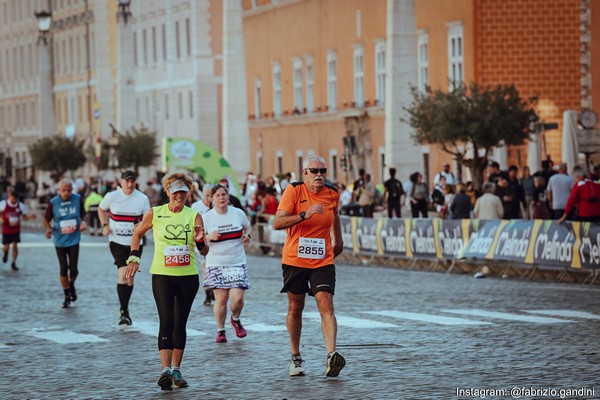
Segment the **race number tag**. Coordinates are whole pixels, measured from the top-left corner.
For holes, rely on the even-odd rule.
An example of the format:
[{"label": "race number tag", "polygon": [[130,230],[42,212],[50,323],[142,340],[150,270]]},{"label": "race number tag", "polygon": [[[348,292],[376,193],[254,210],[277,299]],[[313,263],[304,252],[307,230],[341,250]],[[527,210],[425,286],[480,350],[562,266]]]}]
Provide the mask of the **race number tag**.
[{"label": "race number tag", "polygon": [[112,225],[113,225],[113,231],[116,235],[123,236],[132,236],[134,230],[134,226],[133,222],[128,222],[114,221]]},{"label": "race number tag", "polygon": [[244,272],[243,267],[222,267],[223,283],[228,284],[238,282],[244,282]]},{"label": "race number tag", "polygon": [[298,247],[298,252],[297,256],[300,258],[323,259],[325,255],[325,239],[321,238],[306,238],[300,237]]},{"label": "race number tag", "polygon": [[17,216],[9,216],[8,221],[9,219],[9,226],[18,226],[19,224],[20,218]]},{"label": "race number tag", "polygon": [[75,232],[77,228],[77,220],[75,219],[71,219],[67,220],[64,220],[60,221],[60,232],[63,234],[67,234]]},{"label": "race number tag", "polygon": [[164,263],[166,267],[181,267],[190,265],[190,251],[188,246],[166,246],[164,249]]}]

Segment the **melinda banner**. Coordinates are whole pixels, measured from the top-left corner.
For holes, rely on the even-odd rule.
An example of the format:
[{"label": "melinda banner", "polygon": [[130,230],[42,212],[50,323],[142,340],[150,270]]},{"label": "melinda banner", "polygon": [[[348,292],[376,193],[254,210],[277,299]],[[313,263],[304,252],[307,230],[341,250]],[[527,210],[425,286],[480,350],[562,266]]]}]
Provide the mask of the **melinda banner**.
[{"label": "melinda banner", "polygon": [[[600,268],[600,224],[577,222],[566,222],[562,224],[547,220],[452,220],[430,219],[374,219],[358,217],[340,216],[344,250],[353,252],[411,258],[491,260],[562,267],[581,268]],[[274,245],[283,245],[286,238],[286,230],[278,231],[272,230],[272,216],[265,228],[265,240]]]}]

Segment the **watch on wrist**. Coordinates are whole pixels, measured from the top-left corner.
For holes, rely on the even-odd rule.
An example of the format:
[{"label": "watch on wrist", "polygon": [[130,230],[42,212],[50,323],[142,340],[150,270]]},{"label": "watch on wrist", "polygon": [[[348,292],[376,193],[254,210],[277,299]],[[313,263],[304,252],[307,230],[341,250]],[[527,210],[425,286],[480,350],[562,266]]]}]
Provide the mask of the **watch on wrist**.
[{"label": "watch on wrist", "polygon": [[301,220],[305,220],[305,216],[306,212],[305,211],[301,211],[298,215],[300,216]]}]

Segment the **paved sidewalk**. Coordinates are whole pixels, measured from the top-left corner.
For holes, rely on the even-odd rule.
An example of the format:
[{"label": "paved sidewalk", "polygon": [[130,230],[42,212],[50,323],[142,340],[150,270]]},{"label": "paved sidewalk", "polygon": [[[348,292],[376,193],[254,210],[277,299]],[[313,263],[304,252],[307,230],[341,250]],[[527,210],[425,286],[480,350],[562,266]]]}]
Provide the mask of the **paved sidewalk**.
[{"label": "paved sidewalk", "polygon": [[188,340],[182,371],[191,387],[164,393],[155,383],[161,371],[156,338],[158,323],[148,272],[152,250],[149,245],[142,258],[142,274],[137,277],[130,308],[134,325],[125,331],[117,329],[118,303],[116,292],[116,273],[105,238],[84,236],[80,254],[79,298],[71,309],[61,309],[62,293],[58,283],[58,266],[53,245],[38,233],[25,233],[18,262],[20,272],[10,272],[10,264],[0,264],[0,292],[3,300],[0,315],[0,357],[5,385],[1,399],[110,399],[114,398],[249,399],[434,399],[471,398],[456,396],[456,387],[507,388],[518,386],[568,388],[597,385],[600,365],[596,335],[600,326],[599,292],[597,288],[499,279],[474,279],[470,276],[421,272],[365,266],[339,265],[335,301],[339,327],[338,348],[348,361],[339,378],[325,378],[325,352],[318,313],[312,298],[307,300],[301,350],[306,361],[307,377],[288,377],[289,342],[285,326],[286,296],[279,293],[282,284],[279,258],[249,256],[250,285],[242,318],[249,332],[245,339],[236,338],[232,327],[227,326],[228,344],[214,343],[216,330],[211,307],[202,306],[203,292],[198,294],[188,325]]}]

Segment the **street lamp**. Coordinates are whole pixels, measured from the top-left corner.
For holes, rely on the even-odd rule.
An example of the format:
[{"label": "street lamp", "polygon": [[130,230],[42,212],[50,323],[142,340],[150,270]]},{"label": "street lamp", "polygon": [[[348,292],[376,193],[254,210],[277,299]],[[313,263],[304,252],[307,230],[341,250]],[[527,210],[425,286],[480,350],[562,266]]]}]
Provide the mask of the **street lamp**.
[{"label": "street lamp", "polygon": [[111,169],[115,169],[119,167],[118,155],[117,153],[119,145],[119,133],[113,125],[109,124],[112,130],[111,135],[107,140],[109,149],[108,162],[108,167]]},{"label": "street lamp", "polygon": [[48,45],[48,39],[50,35],[50,31],[52,24],[52,13],[46,10],[39,12],[34,12],[37,19],[38,31],[39,31],[38,42],[42,41],[44,45]]},{"label": "street lamp", "polygon": [[127,25],[127,19],[132,15],[129,9],[131,1],[132,0],[117,0],[120,10],[116,18],[123,17],[125,25],[126,23]]}]

